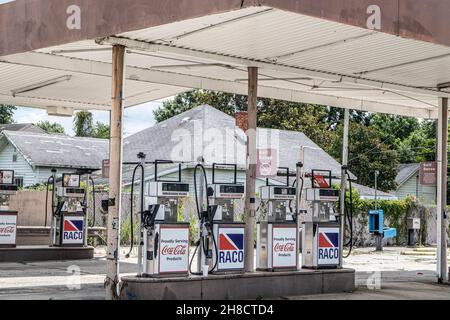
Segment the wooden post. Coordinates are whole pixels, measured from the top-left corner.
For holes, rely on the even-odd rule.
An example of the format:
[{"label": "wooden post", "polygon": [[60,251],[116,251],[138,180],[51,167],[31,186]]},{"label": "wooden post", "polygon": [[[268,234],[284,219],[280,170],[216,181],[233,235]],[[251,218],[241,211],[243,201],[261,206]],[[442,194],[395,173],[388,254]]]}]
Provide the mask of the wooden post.
[{"label": "wooden post", "polygon": [[447,248],[447,231],[446,206],[447,194],[446,190],[447,186],[447,166],[448,122],[448,98],[439,98],[438,132],[437,143],[438,148],[437,157],[437,237],[437,260],[438,282],[441,283],[445,283],[448,281],[447,258],[446,250]]},{"label": "wooden post", "polygon": [[114,300],[118,298],[117,291],[117,285],[119,281],[119,240],[121,201],[122,159],[122,136],[123,102],[124,68],[125,46],[113,45],[112,76],[112,101],[109,156],[110,161],[109,178],[109,199],[107,233],[107,272],[105,281],[106,295],[106,300]]},{"label": "wooden post", "polygon": [[247,147],[247,161],[246,184],[246,193],[245,210],[246,214],[245,237],[245,268],[246,272],[254,272],[254,232],[256,211],[255,204],[255,191],[256,169],[256,155],[257,151],[256,140],[257,116],[257,93],[258,69],[255,67],[248,67],[248,106],[247,110],[248,114]]}]

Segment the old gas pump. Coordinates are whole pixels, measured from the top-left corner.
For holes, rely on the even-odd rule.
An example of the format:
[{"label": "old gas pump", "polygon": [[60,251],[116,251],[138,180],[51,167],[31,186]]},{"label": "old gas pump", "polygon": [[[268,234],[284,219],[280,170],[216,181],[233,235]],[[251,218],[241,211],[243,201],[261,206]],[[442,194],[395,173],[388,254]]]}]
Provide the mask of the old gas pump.
[{"label": "old gas pump", "polygon": [[9,204],[11,195],[16,195],[18,188],[14,183],[14,170],[0,170],[0,247],[16,247],[17,223],[17,211],[10,210]]},{"label": "old gas pump", "polygon": [[289,185],[289,169],[285,167],[287,181],[286,185],[282,186],[269,185],[268,178],[266,181],[266,186],[260,187],[260,197],[259,218],[257,224],[257,241],[256,264],[257,270],[269,271],[288,270],[296,270],[298,265],[298,254],[297,249],[298,235],[296,211],[291,210],[290,202],[296,199],[296,188]]},{"label": "old gas pump", "polygon": [[[214,241],[209,241],[213,258],[209,260],[210,270],[215,273],[244,272],[244,240],[245,224],[236,220],[235,211],[236,200],[242,199],[245,191],[244,184],[237,184],[237,166],[234,164],[213,164],[212,169],[212,183],[211,187],[213,191],[211,198],[211,208],[215,213],[213,219],[213,231],[217,246],[217,250],[213,249]],[[228,169],[233,167],[233,182],[218,181],[217,169]]]},{"label": "old gas pump", "polygon": [[70,173],[63,173],[60,185],[57,185],[56,172],[54,170],[53,175],[54,193],[52,197],[56,198],[53,206],[53,213],[51,229],[51,246],[84,246],[86,242],[87,232],[87,222],[85,196],[85,189],[80,186],[81,178],[80,174]]},{"label": "old gas pump", "polygon": [[305,189],[305,199],[307,204],[306,213],[303,219],[302,226],[302,267],[319,269],[322,268],[338,268],[341,254],[339,247],[340,235],[340,225],[335,216],[335,206],[339,198],[339,191],[331,188],[331,171],[325,170],[312,170],[311,179],[312,188]]},{"label": "old gas pump", "polygon": [[178,214],[179,200],[189,195],[189,184],[181,182],[181,164],[178,165],[178,181],[172,181],[162,180],[158,178],[158,165],[173,163],[172,161],[156,160],[154,164],[154,173],[155,181],[149,183],[148,194],[146,198],[145,205],[146,210],[142,212],[141,223],[144,230],[143,243],[143,276],[151,277],[160,276],[187,276],[189,272],[189,223],[184,222],[179,220]]}]

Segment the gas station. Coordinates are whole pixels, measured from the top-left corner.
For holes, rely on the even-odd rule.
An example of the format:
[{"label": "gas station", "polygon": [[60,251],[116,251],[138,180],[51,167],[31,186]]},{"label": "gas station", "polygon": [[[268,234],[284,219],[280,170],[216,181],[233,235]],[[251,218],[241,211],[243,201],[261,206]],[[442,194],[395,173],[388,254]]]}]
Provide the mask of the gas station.
[{"label": "gas station", "polygon": [[[341,193],[331,188],[332,178],[328,168],[318,168],[308,177],[303,170],[304,149],[299,153],[296,172],[286,171],[286,186],[267,185],[255,191],[257,97],[267,98],[438,120],[437,143],[437,248],[436,283],[448,283],[449,271],[447,263],[448,219],[446,208],[448,123],[448,100],[450,96],[450,40],[448,16],[450,4],[437,0],[167,0],[17,0],[0,6],[0,103],[45,109],[49,115],[71,116],[75,110],[110,110],[109,196],[105,204],[108,211],[107,232],[106,299],[253,299],[259,296],[275,297],[288,295],[352,291],[355,286],[355,270],[343,268],[344,207],[347,178],[349,112],[346,112],[342,154]],[[119,245],[123,152],[123,113],[125,108],[172,96],[193,89],[215,90],[248,96],[247,166],[245,187],[234,182],[208,181],[200,163],[194,178],[204,186],[204,193],[195,196],[200,225],[197,248],[197,271],[190,271],[194,266],[185,246],[189,230],[177,218],[174,209],[178,198],[188,191],[183,181],[154,181],[146,192],[141,182],[138,270],[135,276],[120,277]],[[228,200],[245,196],[245,224],[234,221],[228,213],[232,207]],[[60,187],[61,197],[77,199],[80,178],[68,176]],[[222,240],[239,248],[243,259],[231,256],[221,261],[217,242]],[[256,193],[264,204],[265,217],[256,222]],[[144,156],[134,164],[143,171]],[[154,204],[144,199],[145,194],[158,200]],[[289,176],[296,176],[296,188],[290,184]],[[311,188],[302,188],[306,179],[311,180]],[[160,159],[165,164],[171,159]],[[335,208],[340,201],[340,212]]]}]

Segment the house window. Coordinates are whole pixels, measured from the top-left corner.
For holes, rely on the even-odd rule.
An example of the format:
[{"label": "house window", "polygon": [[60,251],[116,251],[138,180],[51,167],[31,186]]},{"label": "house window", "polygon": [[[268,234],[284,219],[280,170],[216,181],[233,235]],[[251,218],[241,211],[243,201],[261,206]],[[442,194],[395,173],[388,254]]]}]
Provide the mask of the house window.
[{"label": "house window", "polygon": [[15,152],[12,157],[12,161],[15,162],[17,162],[17,155]]},{"label": "house window", "polygon": [[24,182],[24,178],[22,177],[16,177],[14,178],[14,182],[19,188],[23,188]]}]

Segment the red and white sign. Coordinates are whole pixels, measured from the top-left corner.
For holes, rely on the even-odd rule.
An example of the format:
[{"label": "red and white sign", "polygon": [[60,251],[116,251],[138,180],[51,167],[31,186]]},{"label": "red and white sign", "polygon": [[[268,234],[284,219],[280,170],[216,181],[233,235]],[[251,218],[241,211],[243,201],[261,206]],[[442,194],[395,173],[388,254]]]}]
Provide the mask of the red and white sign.
[{"label": "red and white sign", "polygon": [[160,274],[175,273],[188,273],[189,253],[189,227],[179,227],[161,226],[159,233],[158,261],[158,271]]},{"label": "red and white sign", "polygon": [[1,214],[0,217],[0,246],[14,246],[16,245],[17,223],[17,215],[9,215]]},{"label": "red and white sign", "polygon": [[278,172],[278,164],[277,149],[257,149],[257,177],[267,177],[276,176]]},{"label": "red and white sign", "polygon": [[272,233],[272,264],[273,268],[295,268],[297,265],[297,253],[296,249],[297,245],[297,229],[295,225],[291,226],[273,226]]}]

